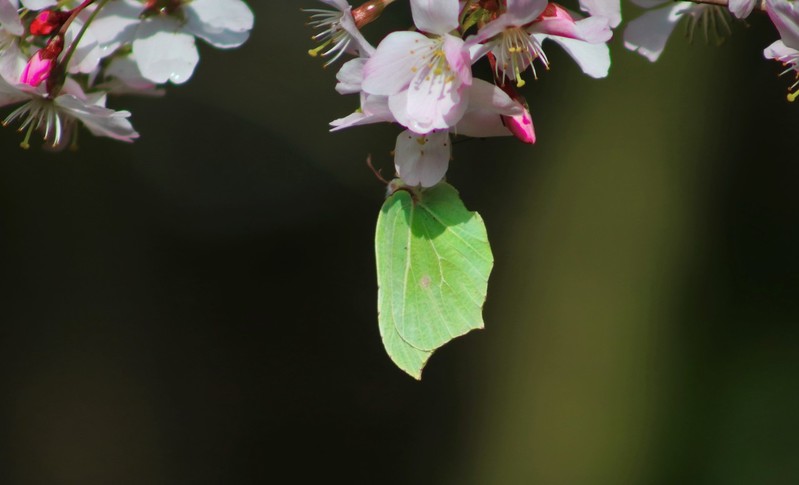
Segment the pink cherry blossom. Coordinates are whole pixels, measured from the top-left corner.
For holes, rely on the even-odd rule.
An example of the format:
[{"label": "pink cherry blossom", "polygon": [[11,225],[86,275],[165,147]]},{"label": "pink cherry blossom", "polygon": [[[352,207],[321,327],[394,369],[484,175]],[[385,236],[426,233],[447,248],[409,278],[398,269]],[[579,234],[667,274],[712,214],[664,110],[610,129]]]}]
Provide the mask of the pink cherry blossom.
[{"label": "pink cherry blossom", "polygon": [[[556,4],[541,0],[508,0],[506,11],[483,27],[478,33],[467,41],[467,47],[477,47],[473,57],[477,58],[490,52],[496,57],[496,69],[503,79],[514,79],[519,87],[525,84],[521,74],[530,67],[536,75],[533,63],[537,58],[548,68],[549,62],[542,47],[543,40],[550,38],[563,46],[581,66],[592,66],[586,72],[594,77],[602,77],[607,75],[607,68],[603,69],[604,64],[609,67],[609,55],[603,43],[610,39],[611,35],[609,20],[603,17],[591,17],[577,21],[564,9]],[[582,49],[568,39],[590,44],[603,44],[599,49]],[[601,57],[600,63],[590,57]]]},{"label": "pink cherry blossom", "polygon": [[468,106],[467,87],[472,84],[471,59],[463,40],[447,33],[458,24],[459,5],[457,1],[412,1],[414,19],[419,29],[431,33],[430,37],[417,32],[395,32],[388,35],[379,45],[364,67],[363,91],[367,94],[388,97],[389,108],[394,117],[400,124],[417,133],[427,133],[434,130],[447,129],[459,121]]}]

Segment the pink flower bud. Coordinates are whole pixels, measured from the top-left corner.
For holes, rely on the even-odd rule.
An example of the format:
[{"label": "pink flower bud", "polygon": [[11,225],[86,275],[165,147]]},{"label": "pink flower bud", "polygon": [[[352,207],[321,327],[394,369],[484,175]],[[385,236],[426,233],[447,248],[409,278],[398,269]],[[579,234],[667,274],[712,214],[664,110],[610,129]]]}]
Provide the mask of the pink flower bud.
[{"label": "pink flower bud", "polygon": [[21,82],[35,87],[38,86],[47,79],[52,71],[54,64],[53,59],[46,59],[42,57],[42,50],[36,52],[32,58],[28,62],[21,76],[20,81]]},{"label": "pink flower bud", "polygon": [[528,108],[525,105],[524,114],[513,116],[501,116],[505,125],[514,136],[521,141],[528,144],[534,144],[536,140],[536,137],[531,115]]},{"label": "pink flower bud", "polygon": [[56,64],[57,59],[63,49],[63,38],[60,36],[54,36],[44,48],[36,52],[28,62],[20,78],[20,82],[26,84],[36,87],[49,78]]}]

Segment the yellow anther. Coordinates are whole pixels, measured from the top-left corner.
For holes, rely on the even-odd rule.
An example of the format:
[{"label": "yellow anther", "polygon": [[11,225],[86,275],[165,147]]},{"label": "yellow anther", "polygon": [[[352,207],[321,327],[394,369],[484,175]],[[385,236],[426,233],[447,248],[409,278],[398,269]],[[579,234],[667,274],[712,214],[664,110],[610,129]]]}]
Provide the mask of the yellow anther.
[{"label": "yellow anther", "polygon": [[330,42],[327,42],[323,44],[314,49],[312,49],[308,50],[308,54],[312,57],[318,57],[319,53],[326,48],[329,43]]}]

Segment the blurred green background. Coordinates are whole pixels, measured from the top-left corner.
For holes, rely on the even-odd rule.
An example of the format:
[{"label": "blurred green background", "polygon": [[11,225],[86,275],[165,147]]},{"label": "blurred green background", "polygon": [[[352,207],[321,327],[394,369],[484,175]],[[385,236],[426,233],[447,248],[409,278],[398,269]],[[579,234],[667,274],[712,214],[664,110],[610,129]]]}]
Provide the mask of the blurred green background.
[{"label": "blurred green background", "polygon": [[[373,126],[330,135],[326,123],[355,109],[357,99],[334,94],[334,70],[305,55],[311,45],[300,7],[316,7],[308,2],[252,2],[257,26],[245,48],[227,53],[203,48],[201,65],[189,85],[170,89],[166,99],[117,99],[115,106],[129,108],[142,138],[131,146],[84,136],[79,153],[22,152],[14,130],[0,131],[0,268],[0,484],[230,484],[234,483],[503,484],[799,484],[799,329],[798,106],[787,103],[780,65],[762,60],[762,49],[777,37],[764,16],[753,19],[722,46],[690,45],[677,32],[659,63],[651,64],[614,43],[611,77],[598,81],[586,78],[554,44],[548,48],[552,68],[526,87],[540,141],[532,148],[507,139],[458,142],[449,177],[471,209],[482,212],[497,259],[485,311],[486,329],[451,343],[433,357],[420,384],[395,369],[381,347],[377,326],[372,233],[384,190],[364,164],[368,152],[388,172],[396,127]],[[405,5],[394,5],[394,19],[366,28],[367,37],[411,22]]]}]

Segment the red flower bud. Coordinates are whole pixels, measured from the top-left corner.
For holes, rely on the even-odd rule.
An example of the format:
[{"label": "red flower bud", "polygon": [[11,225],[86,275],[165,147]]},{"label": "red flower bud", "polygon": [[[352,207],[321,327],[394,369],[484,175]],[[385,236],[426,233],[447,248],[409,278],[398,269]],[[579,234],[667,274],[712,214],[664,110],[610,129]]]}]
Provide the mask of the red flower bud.
[{"label": "red flower bud", "polygon": [[37,15],[31,23],[30,28],[30,34],[37,36],[48,36],[59,29],[69,17],[71,13],[51,10],[44,10]]}]

